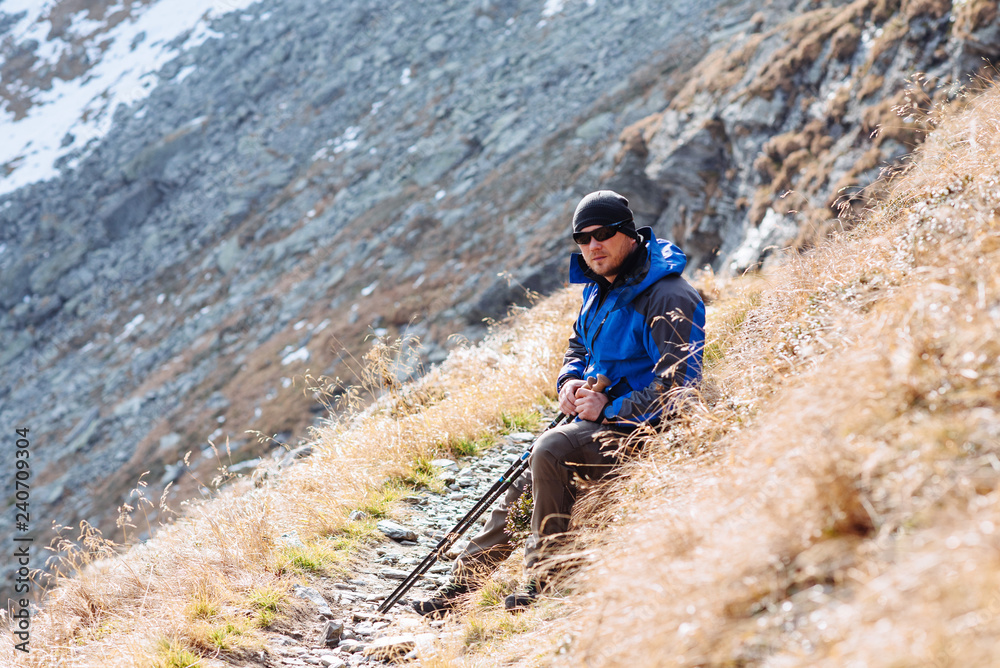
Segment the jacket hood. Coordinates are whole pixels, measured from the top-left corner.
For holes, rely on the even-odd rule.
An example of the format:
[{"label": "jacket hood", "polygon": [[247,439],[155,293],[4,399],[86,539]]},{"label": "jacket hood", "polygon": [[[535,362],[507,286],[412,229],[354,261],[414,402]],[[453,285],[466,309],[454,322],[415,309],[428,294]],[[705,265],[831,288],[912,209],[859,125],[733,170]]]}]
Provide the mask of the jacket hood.
[{"label": "jacket hood", "polygon": [[[681,274],[686,266],[686,255],[670,241],[656,238],[651,227],[644,227],[637,230],[640,240],[645,243],[646,258],[627,279],[623,287],[630,295],[637,295],[655,282],[669,275]],[[575,284],[596,283],[596,276],[586,264],[581,253],[573,253],[570,262],[570,282]]]}]

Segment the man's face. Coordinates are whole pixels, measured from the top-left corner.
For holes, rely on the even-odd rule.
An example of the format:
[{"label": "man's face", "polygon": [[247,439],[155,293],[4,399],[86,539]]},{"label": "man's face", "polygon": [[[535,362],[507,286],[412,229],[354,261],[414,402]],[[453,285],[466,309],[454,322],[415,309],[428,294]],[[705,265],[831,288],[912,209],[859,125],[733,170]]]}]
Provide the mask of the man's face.
[{"label": "man's face", "polygon": [[[624,261],[637,243],[633,238],[618,231],[614,236],[602,242],[592,236],[588,244],[578,245],[588,266],[596,273],[612,282],[618,274]],[[600,225],[591,225],[580,231],[591,232],[600,228]]]}]

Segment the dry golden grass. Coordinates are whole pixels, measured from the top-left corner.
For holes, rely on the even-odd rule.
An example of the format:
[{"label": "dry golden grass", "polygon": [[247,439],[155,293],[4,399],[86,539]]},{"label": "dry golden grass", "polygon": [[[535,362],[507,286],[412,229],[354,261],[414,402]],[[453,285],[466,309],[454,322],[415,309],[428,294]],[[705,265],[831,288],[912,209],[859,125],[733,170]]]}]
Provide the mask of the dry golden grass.
[{"label": "dry golden grass", "polygon": [[[722,287],[725,296],[710,311],[707,385],[712,391],[700,409],[657,439],[615,484],[592,531],[581,537],[587,567],[569,584],[560,619],[508,638],[506,646],[490,648],[493,656],[521,655],[521,665],[656,666],[992,666],[1000,638],[1000,316],[1000,178],[994,157],[1000,152],[1000,91],[991,89],[937,129],[890,194],[854,232],[843,235],[761,277]],[[503,663],[453,646],[451,660],[472,666]]]},{"label": "dry golden grass", "polygon": [[[377,345],[366,370],[380,395],[371,408],[316,431],[313,456],[289,469],[235,482],[211,501],[189,504],[182,519],[160,530],[154,539],[126,550],[91,533],[71,550],[46,598],[43,612],[33,619],[31,654],[16,652],[7,642],[0,650],[0,664],[15,666],[184,666],[195,656],[203,667],[238,662],[261,647],[259,629],[280,613],[282,594],[302,571],[341,569],[354,546],[371,534],[372,527],[347,519],[352,509],[365,508],[376,514],[392,513],[392,502],[404,489],[397,479],[405,475],[417,459],[455,448],[501,426],[503,416],[530,410],[551,388],[570,329],[576,301],[567,291],[545,301],[494,331],[482,345],[457,349],[446,363],[415,384],[402,387],[392,379],[393,347]],[[295,530],[307,548],[295,550],[284,547],[279,535]],[[130,514],[138,517],[150,502],[135,502]]]},{"label": "dry golden grass", "polygon": [[[994,157],[1000,153],[1000,93],[993,88],[938,127],[881,204],[858,227],[760,276],[726,283],[706,274],[697,281],[712,298],[703,400],[652,442],[621,476],[587,499],[577,558],[584,564],[560,593],[520,619],[507,617],[496,606],[517,576],[518,565],[511,560],[469,617],[459,638],[425,659],[424,665],[575,665],[991,666],[1000,635],[1000,343],[1000,179]],[[191,504],[182,519],[126,552],[91,535],[65,565],[33,627],[31,655],[0,647],[0,663],[18,666],[211,666],[237,662],[260,645],[259,631],[281,608],[281,598],[300,570],[341,568],[353,541],[364,540],[371,527],[346,519],[355,507],[391,513],[391,501],[415,462],[499,427],[502,412],[524,411],[550,392],[579,296],[567,289],[494,332],[483,345],[458,349],[442,367],[411,386],[394,381],[391,348],[377,348],[367,369],[381,396],[367,410],[316,432],[314,456],[291,469],[237,482],[210,502]],[[296,553],[282,546],[279,535],[295,530],[308,547]]]}]

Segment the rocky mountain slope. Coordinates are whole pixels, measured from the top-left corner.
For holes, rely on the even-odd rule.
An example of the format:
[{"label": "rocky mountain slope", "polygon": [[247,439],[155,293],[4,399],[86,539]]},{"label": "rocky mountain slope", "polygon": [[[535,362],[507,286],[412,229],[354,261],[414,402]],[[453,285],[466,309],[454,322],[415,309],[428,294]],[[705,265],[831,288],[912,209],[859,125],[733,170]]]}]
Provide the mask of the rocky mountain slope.
[{"label": "rocky mountain slope", "polygon": [[[580,195],[599,187],[613,187],[629,197],[642,221],[681,244],[696,266],[730,272],[754,265],[773,245],[805,244],[830,227],[839,198],[856,193],[921,139],[925,127],[895,113],[898,106],[956,95],[958,84],[1000,49],[995,2],[790,2],[587,2],[367,3],[264,1],[209,20],[176,38],[177,56],[159,67],[147,92],[111,110],[108,135],[85,144],[67,136],[52,179],[12,189],[0,199],[0,423],[31,426],[37,447],[34,503],[40,517],[70,525],[83,518],[111,531],[116,509],[144,471],[152,499],[170,482],[172,499],[198,495],[219,465],[249,460],[299,438],[327,409],[303,376],[328,376],[334,392],[351,379],[372,336],[420,338],[404,347],[400,376],[444,358],[452,335],[476,338],[513,303],[525,303],[525,288],[545,293],[563,284],[567,218]],[[4,122],[15,126],[33,118],[31,87],[86,78],[113,46],[87,51],[63,71],[41,73],[40,56],[65,13],[107,25],[122,9],[108,0],[54,2],[46,40],[3,37]],[[5,163],[7,179],[17,179],[25,159]],[[3,3],[0,30],[17,24]],[[906,83],[918,71],[923,98]]]}]

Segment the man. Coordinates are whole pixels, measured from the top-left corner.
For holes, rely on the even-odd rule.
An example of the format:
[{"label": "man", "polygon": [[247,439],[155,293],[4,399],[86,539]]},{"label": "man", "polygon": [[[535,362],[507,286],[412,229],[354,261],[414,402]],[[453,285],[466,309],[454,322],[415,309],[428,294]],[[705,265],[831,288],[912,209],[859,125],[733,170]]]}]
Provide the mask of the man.
[{"label": "man", "polygon": [[[583,197],[573,216],[573,239],[581,250],[570,259],[570,281],[584,284],[583,301],[557,382],[560,411],[577,419],[543,433],[532,449],[529,472],[513,485],[480,534],[474,537],[456,561],[450,582],[431,599],[414,603],[414,608],[423,615],[438,615],[454,606],[458,597],[466,593],[514,550],[505,531],[507,512],[530,481],[534,502],[525,555],[529,584],[525,593],[508,595],[504,607],[514,612],[533,603],[553,567],[544,560],[546,548],[557,547],[565,537],[575,496],[573,475],[597,479],[618,462],[615,451],[621,439],[641,423],[656,424],[670,411],[671,389],[694,385],[700,380],[705,308],[698,293],[681,275],[687,261],[682,251],[668,241],[656,239],[649,227],[637,229],[626,199],[613,191],[601,190]],[[584,379],[600,374],[611,380],[611,386],[601,393],[588,388]]]}]

